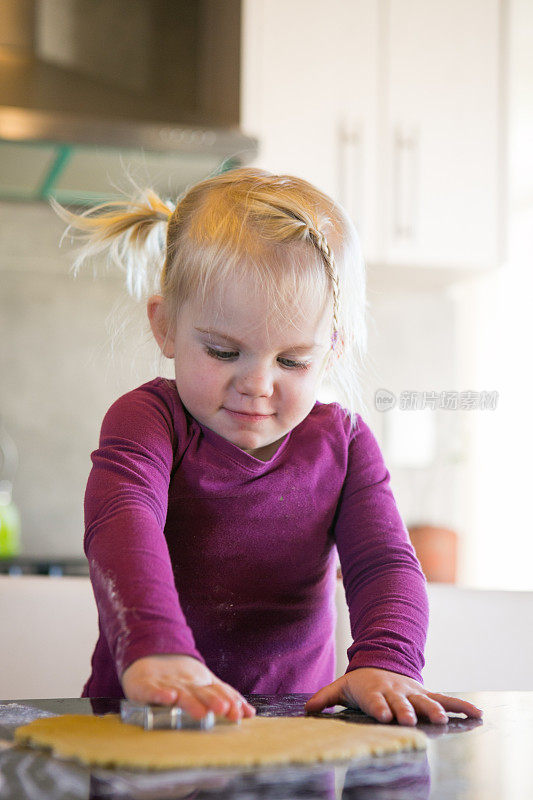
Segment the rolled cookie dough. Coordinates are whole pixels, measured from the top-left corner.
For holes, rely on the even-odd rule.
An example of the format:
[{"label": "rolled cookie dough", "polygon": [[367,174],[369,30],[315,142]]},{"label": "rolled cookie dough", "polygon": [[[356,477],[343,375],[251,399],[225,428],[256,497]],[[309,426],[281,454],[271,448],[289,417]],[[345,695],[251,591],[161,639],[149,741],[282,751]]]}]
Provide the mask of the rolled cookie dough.
[{"label": "rolled cookie dough", "polygon": [[90,765],[144,769],[162,769],[219,766],[248,766],[270,764],[305,763],[336,760],[408,750],[426,749],[426,736],[413,728],[378,725],[354,724],[338,720],[309,717],[257,717],[243,720],[240,725],[219,725],[210,731],[145,731],[138,727],[122,723],[117,716],[64,715],[51,718],[39,719],[16,729],[15,742],[50,748],[57,757],[77,760]]}]

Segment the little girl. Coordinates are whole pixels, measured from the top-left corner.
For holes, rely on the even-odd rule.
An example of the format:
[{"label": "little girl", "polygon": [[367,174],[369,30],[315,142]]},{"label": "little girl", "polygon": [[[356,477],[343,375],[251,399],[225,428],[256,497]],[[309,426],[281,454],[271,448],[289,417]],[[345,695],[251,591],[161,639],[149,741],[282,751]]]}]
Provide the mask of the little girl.
[{"label": "little girl", "polygon": [[[365,278],[356,232],[341,207],[306,181],[253,169],[240,169],[200,181],[172,209],[150,191],[139,202],[102,204],[78,216],[56,206],[56,210],[87,239],[77,263],[105,248],[126,271],[130,286],[145,287],[151,271],[160,272],[160,293],[149,296],[147,308],[151,329],[163,354],[174,362],[175,380],[156,378],[116,400],[105,416],[85,496],[85,548],[99,614],[100,632],[84,697],[127,697],[142,702],[179,705],[196,717],[210,709],[233,720],[255,714],[243,693],[314,693],[305,708],[313,713],[333,704],[356,705],[380,721],[414,725],[419,714],[436,723],[447,722],[446,710],[479,717],[482,711],[464,701],[427,691],[420,683],[428,612],[425,582],[389,485],[389,475],[373,434],[355,409],[361,408],[358,371],[365,344]],[[353,633],[346,673],[334,682],[336,550],[339,555]],[[335,387],[343,404],[317,402],[317,392],[325,378]]]}]

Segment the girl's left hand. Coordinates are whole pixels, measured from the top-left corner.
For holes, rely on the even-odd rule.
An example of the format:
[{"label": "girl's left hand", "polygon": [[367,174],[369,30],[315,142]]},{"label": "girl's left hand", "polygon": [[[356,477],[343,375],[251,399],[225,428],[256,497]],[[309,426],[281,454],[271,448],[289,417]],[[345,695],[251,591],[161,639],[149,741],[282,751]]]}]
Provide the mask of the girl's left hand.
[{"label": "girl's left hand", "polygon": [[463,713],[470,717],[481,718],[483,711],[467,701],[441,694],[430,692],[415,680],[397,673],[377,668],[358,668],[347,673],[312,696],[306,704],[305,710],[309,712],[318,712],[325,708],[339,704],[348,706],[357,707],[380,722],[390,723],[395,717],[400,725],[413,726],[417,724],[417,715],[427,717],[431,723],[444,724],[448,722],[446,711]]}]

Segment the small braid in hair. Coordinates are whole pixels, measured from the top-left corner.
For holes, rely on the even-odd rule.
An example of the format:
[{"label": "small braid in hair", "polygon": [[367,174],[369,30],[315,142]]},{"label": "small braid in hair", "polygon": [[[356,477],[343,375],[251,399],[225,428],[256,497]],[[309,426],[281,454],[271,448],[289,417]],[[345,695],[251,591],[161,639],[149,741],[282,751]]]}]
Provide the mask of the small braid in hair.
[{"label": "small braid in hair", "polygon": [[333,319],[332,348],[335,349],[339,334],[339,322],[338,318],[339,304],[339,282],[338,273],[333,254],[324,234],[313,227],[308,227],[308,235],[313,243],[322,256],[326,269],[327,274],[331,282],[333,297]]}]

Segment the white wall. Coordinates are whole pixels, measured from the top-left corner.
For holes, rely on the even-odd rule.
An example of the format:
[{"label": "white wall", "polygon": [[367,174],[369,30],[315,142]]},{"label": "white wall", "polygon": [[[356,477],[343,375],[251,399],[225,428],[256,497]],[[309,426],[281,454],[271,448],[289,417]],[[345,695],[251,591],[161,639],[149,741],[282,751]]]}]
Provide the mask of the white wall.
[{"label": "white wall", "polygon": [[471,464],[466,485],[470,497],[465,522],[470,533],[464,558],[471,586],[529,591],[533,589],[533,545],[531,517],[531,454],[533,450],[533,427],[530,422],[533,379],[531,367],[531,346],[533,342],[533,316],[531,312],[533,288],[533,6],[529,0],[512,0],[509,4],[510,41],[509,52],[509,135],[506,144],[509,162],[508,206],[509,210],[509,259],[498,271],[481,277],[478,281],[457,288],[458,307],[461,311],[461,324],[468,347],[463,351],[462,370],[475,386],[497,388],[500,394],[496,413],[477,415],[470,447]]},{"label": "white wall", "polygon": [[[374,284],[372,274],[369,280],[370,323],[369,328],[369,364],[366,383],[368,400],[372,403],[376,389],[387,389],[396,395],[397,403],[394,412],[371,410],[370,423],[379,440],[391,477],[392,486],[401,512],[408,525],[430,524],[452,528],[459,534],[460,579],[464,577],[461,571],[462,539],[468,536],[465,520],[468,498],[463,490],[463,477],[467,463],[468,431],[472,416],[463,411],[432,410],[422,411],[398,410],[401,392],[437,392],[463,389],[458,373],[458,355],[457,306],[453,293],[446,287],[405,286]],[[392,447],[392,431],[388,427],[394,414],[396,422],[404,430],[416,427],[417,418],[425,412],[432,427],[434,446],[419,464],[409,464],[409,458],[416,449],[415,442],[404,444],[403,453]]]},{"label": "white wall", "polygon": [[[0,203],[0,415],[6,428],[18,446],[20,462],[14,488],[14,501],[20,508],[22,520],[22,541],[25,554],[75,557],[82,554],[83,517],[83,495],[90,468],[90,453],[97,447],[100,424],[105,411],[118,396],[157,374],[159,362],[143,307],[127,301],[121,278],[100,268],[100,277],[95,278],[90,268],[75,279],[70,272],[73,250],[67,241],[59,249],[59,240],[65,226],[46,204]],[[121,325],[126,314],[132,319],[112,352],[113,337],[110,328]]]}]

